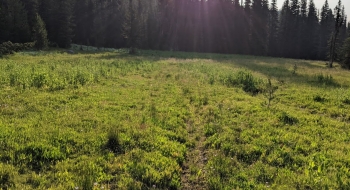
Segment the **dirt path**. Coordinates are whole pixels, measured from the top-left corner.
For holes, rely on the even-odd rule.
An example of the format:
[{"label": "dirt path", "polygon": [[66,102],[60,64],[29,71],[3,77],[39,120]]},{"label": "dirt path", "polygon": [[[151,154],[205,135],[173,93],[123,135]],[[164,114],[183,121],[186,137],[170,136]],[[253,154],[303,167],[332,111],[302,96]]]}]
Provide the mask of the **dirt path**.
[{"label": "dirt path", "polygon": [[182,190],[197,190],[206,189],[206,180],[205,174],[206,176],[205,166],[208,159],[207,154],[205,147],[205,141],[206,139],[203,130],[203,125],[196,125],[192,123],[187,124],[187,129],[189,134],[189,138],[190,142],[194,142],[193,148],[189,149],[186,160],[183,166],[183,170],[181,178]]}]

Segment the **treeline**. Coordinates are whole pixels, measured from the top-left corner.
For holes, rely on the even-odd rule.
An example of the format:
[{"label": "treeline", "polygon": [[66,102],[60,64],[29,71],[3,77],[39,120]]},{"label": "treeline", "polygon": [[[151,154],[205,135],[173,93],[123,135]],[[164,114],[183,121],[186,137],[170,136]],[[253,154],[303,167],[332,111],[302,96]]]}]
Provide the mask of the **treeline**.
[{"label": "treeline", "polygon": [[[71,43],[101,47],[119,48],[124,47],[151,49],[187,51],[278,56],[282,57],[325,60],[331,56],[336,58],[341,53],[340,48],[347,37],[346,16],[341,1],[334,10],[329,7],[327,0],[320,10],[316,8],[312,0],[285,0],[283,7],[279,11],[276,5],[276,0],[247,0],[243,2],[236,0],[83,0],[0,0],[0,43],[8,41],[15,43],[22,43],[39,40],[47,36],[50,45],[65,48],[69,47]],[[331,53],[333,43],[335,53]]]}]

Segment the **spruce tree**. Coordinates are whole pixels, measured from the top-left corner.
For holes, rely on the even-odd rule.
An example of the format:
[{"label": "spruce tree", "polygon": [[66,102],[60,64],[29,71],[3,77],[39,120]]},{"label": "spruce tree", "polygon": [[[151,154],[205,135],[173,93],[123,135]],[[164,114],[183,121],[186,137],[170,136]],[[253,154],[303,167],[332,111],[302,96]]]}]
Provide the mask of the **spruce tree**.
[{"label": "spruce tree", "polygon": [[136,53],[136,49],[139,47],[141,38],[142,30],[141,26],[140,17],[141,13],[140,0],[129,0],[127,4],[125,4],[125,8],[123,28],[123,34],[125,39],[127,40],[129,48],[130,48],[129,53],[132,54]]},{"label": "spruce tree", "polygon": [[73,7],[71,0],[60,0],[58,9],[56,13],[56,16],[55,21],[56,19],[57,32],[55,40],[59,47],[64,48],[68,48],[71,46],[73,35],[73,22],[72,5]]},{"label": "spruce tree", "polygon": [[244,9],[244,24],[242,30],[244,31],[243,34],[245,34],[241,37],[243,38],[245,42],[243,48],[244,54],[249,54],[251,51],[251,43],[250,45],[251,38],[250,33],[251,35],[251,30],[252,26],[251,21],[251,0],[245,0]]},{"label": "spruce tree", "polygon": [[328,65],[331,69],[333,66],[333,62],[336,60],[337,56],[336,52],[337,53],[339,37],[340,30],[342,26],[344,23],[344,10],[342,6],[341,0],[339,0],[338,3],[338,4],[335,9],[335,21],[334,30],[332,33],[332,34],[329,47],[329,58],[330,60]]},{"label": "spruce tree", "polygon": [[317,13],[317,11],[314,3],[313,0],[310,0],[310,2],[308,8],[307,18],[306,25],[306,29],[304,33],[305,39],[304,37],[305,43],[303,44],[304,48],[304,55],[306,55],[305,59],[317,59],[318,54],[318,50],[319,28],[319,23]]},{"label": "spruce tree", "polygon": [[320,29],[319,31],[320,35],[318,53],[318,59],[325,60],[326,60],[328,53],[329,42],[331,38],[332,31],[334,27],[333,22],[334,24],[334,19],[332,11],[329,7],[328,0],[326,0],[321,10],[320,17]]},{"label": "spruce tree", "polygon": [[45,24],[39,14],[37,14],[36,17],[36,23],[34,27],[34,32],[35,48],[39,50],[41,50],[47,48],[48,44],[47,33],[45,26]]},{"label": "spruce tree", "polygon": [[271,6],[270,9],[269,26],[269,30],[268,34],[269,38],[268,43],[269,43],[268,48],[268,55],[271,56],[276,56],[278,53],[278,27],[279,23],[278,14],[278,10],[276,2],[276,0],[272,0]]},{"label": "spruce tree", "polygon": [[300,56],[300,26],[301,28],[300,19],[300,7],[299,0],[291,0],[291,2],[290,9],[291,13],[289,21],[291,25],[289,31],[290,29],[289,37],[292,43],[289,44],[290,48],[290,57],[295,58],[299,58]]},{"label": "spruce tree", "polygon": [[[232,12],[233,12],[232,20],[232,24],[233,26],[231,35],[233,35],[233,43],[232,41],[233,47],[232,46],[233,50],[234,53],[243,54],[244,52],[243,48],[246,40],[243,38],[244,34],[244,30],[242,30],[242,28],[244,25],[244,11],[242,6],[240,5],[239,0],[235,0]],[[205,28],[202,29],[205,30]]]},{"label": "spruce tree", "polygon": [[251,23],[252,21],[251,30],[251,49],[253,54],[256,55],[266,55],[267,47],[267,38],[268,16],[269,18],[268,2],[265,0],[254,0],[252,6],[252,12]]},{"label": "spruce tree", "polygon": [[350,69],[350,37],[348,37],[344,42],[343,46],[342,47],[342,58],[340,62],[341,66],[346,69]]},{"label": "spruce tree", "polygon": [[92,27],[93,19],[90,19],[88,15],[93,14],[93,10],[89,10],[88,11],[91,0],[76,0],[74,8],[75,27],[74,34],[74,39],[75,43],[80,44],[86,45],[90,45],[89,42],[89,36],[91,32],[90,32]]},{"label": "spruce tree", "polygon": [[307,0],[301,0],[300,7],[300,13],[298,25],[298,38],[299,54],[299,58],[306,59],[308,55],[308,53],[306,50],[306,44],[307,38],[305,34],[304,34],[307,29]]},{"label": "spruce tree", "polygon": [[5,10],[5,5],[3,1],[0,1],[0,35],[1,33],[0,38],[0,44],[5,41],[6,41],[6,37],[10,34],[7,33],[9,32],[6,26],[7,24],[7,18],[6,20],[7,12]]},{"label": "spruce tree", "polygon": [[55,18],[57,14],[57,10],[56,10],[58,6],[58,1],[52,0],[39,0],[38,3],[39,4],[38,11],[40,16],[44,22],[46,27],[47,32],[49,41],[52,43],[56,43],[57,39],[57,30],[58,26],[57,25],[57,21]]},{"label": "spruce tree", "polygon": [[285,57],[291,57],[291,53],[292,47],[291,47],[294,42],[292,41],[290,37],[291,35],[291,21],[290,23],[291,15],[291,10],[289,4],[289,0],[286,0],[284,3],[281,11],[279,33],[279,42],[280,56]]},{"label": "spruce tree", "polygon": [[28,20],[28,24],[31,31],[31,34],[34,35],[34,28],[37,22],[37,17],[39,5],[38,4],[38,0],[20,0],[23,2],[25,9],[27,13]]},{"label": "spruce tree", "polygon": [[27,13],[22,2],[19,0],[5,0],[1,3],[2,5],[2,14],[0,19],[2,19],[4,24],[3,32],[5,32],[0,35],[1,36],[5,39],[2,41],[9,41],[17,43],[22,43],[31,41],[31,34],[30,29],[28,23]]}]

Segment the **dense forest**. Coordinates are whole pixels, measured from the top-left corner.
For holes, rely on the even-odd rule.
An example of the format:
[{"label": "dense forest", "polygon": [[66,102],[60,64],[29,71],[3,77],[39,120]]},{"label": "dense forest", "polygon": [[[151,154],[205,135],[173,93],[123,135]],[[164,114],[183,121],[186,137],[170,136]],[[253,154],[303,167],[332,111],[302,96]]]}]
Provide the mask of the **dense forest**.
[{"label": "dense forest", "polygon": [[[63,48],[69,48],[71,43],[101,47],[121,48],[126,47],[150,49],[222,53],[227,53],[275,56],[294,58],[326,60],[332,57],[336,60],[347,35],[347,23],[344,8],[340,1],[334,9],[329,6],[326,0],[323,7],[319,9],[314,5],[313,0],[286,0],[281,10],[276,7],[276,0],[244,0],[183,0],[59,0],[0,0],[0,43],[10,41],[14,43],[22,43],[34,41],[39,41],[47,36],[50,46],[57,46]],[[47,46],[44,42],[37,47]]]}]

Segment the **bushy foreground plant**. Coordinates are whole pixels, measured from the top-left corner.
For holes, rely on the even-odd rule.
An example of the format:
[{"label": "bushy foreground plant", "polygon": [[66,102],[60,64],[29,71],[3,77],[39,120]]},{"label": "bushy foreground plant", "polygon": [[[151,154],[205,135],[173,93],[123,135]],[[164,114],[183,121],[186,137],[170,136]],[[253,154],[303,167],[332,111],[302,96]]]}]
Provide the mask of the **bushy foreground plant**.
[{"label": "bushy foreground plant", "polygon": [[230,74],[226,76],[222,79],[223,84],[227,85],[228,86],[233,86],[240,87],[246,92],[250,93],[254,95],[260,92],[262,92],[261,83],[262,83],[261,79],[255,78],[250,71],[239,71],[238,72],[234,74]]},{"label": "bushy foreground plant", "polygon": [[14,179],[15,175],[17,175],[16,170],[13,166],[6,164],[0,163],[0,189],[5,189],[3,190],[15,188],[16,187]]},{"label": "bushy foreground plant", "polygon": [[314,77],[316,78],[316,82],[323,85],[330,86],[338,86],[338,84],[336,83],[331,75],[318,74]]}]

